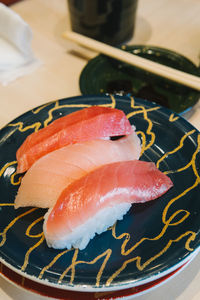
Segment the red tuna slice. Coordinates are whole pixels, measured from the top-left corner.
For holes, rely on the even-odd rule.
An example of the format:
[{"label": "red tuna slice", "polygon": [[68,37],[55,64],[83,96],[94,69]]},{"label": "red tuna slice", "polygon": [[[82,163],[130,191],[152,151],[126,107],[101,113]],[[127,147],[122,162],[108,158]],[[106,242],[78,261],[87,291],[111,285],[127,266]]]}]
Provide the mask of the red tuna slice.
[{"label": "red tuna slice", "polygon": [[116,206],[123,203],[136,203],[149,201],[157,198],[164,194],[173,185],[169,177],[157,169],[154,163],[135,160],[134,161],[118,162],[105,165],[87,174],[67,187],[61,194],[52,210],[47,213],[44,228],[45,235],[48,245],[54,244],[54,239],[58,240],[71,233],[75,228],[84,224],[87,220],[96,215],[102,209]]},{"label": "red tuna slice", "polygon": [[39,158],[48,153],[69,144],[95,139],[113,136],[128,135],[133,131],[130,124],[123,111],[116,109],[105,107],[93,106],[72,113],[56,120],[46,127],[29,135],[17,151],[16,156],[18,164],[17,173],[23,173]]}]

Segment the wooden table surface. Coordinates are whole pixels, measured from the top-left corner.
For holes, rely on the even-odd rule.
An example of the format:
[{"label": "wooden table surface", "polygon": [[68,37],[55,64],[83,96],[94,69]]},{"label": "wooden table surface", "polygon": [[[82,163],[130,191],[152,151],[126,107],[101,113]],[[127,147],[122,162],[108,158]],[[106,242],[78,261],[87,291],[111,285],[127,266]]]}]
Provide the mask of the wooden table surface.
[{"label": "wooden table surface", "polygon": [[[18,79],[6,86],[0,86],[0,128],[24,112],[49,101],[67,97],[80,95],[79,84],[79,76],[82,70],[90,58],[96,56],[96,53],[82,48],[62,38],[62,33],[69,28],[69,19],[67,7],[65,0],[24,0],[9,6],[14,10],[31,26],[33,33],[33,38],[32,47],[37,58],[41,60],[41,66],[34,72]],[[151,1],[143,0],[139,0],[135,34],[129,44],[144,44],[164,47],[178,52],[184,55],[190,59],[199,66],[200,54],[200,0],[157,0]],[[138,296],[134,299],[141,300],[147,299],[150,300],[160,299],[165,300],[196,300],[200,299],[200,288],[199,284],[200,280],[200,256],[198,255],[186,269],[185,269],[172,280],[143,296]],[[5,300],[28,300],[44,299],[44,298],[19,289],[8,282],[4,279],[0,277],[0,299]],[[200,106],[198,103],[193,110],[193,114],[187,120],[200,130]]]}]

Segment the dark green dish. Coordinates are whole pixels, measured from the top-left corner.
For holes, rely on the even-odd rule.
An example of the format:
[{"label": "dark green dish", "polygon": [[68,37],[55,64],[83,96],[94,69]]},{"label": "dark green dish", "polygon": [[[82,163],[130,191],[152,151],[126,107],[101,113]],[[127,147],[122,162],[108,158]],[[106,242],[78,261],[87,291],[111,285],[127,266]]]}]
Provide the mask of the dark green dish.
[{"label": "dark green dish", "polygon": [[[135,67],[126,64],[102,55],[100,55],[89,61],[89,62],[83,70],[80,77],[80,89],[83,94],[88,94],[111,93],[125,95],[131,95],[151,101],[155,102],[178,113],[183,113],[194,105],[200,97],[200,92],[163,78]],[[162,48],[140,45],[134,46],[123,46],[122,49],[126,51],[142,57],[174,68],[200,77],[200,70],[189,60],[185,57],[175,52]]]},{"label": "dark green dish", "polygon": [[[200,241],[200,150],[200,133],[184,119],[165,108],[144,100],[117,96],[113,97],[100,95],[98,96],[84,96],[64,99],[49,103],[24,114],[3,128],[0,133],[0,261],[11,269],[25,277],[43,284],[74,291],[110,291],[128,288],[150,282],[170,273],[191,258],[193,254],[199,251]],[[16,175],[16,152],[18,148],[30,133],[48,124],[53,120],[89,105],[104,105],[121,109],[125,112],[131,123],[135,125],[138,134],[142,142],[142,160],[155,162],[158,168],[169,176],[174,184],[173,188],[157,200],[143,204],[133,205],[122,221],[117,222],[116,226],[95,237],[83,251],[71,250],[57,250],[48,248],[44,239],[42,229],[44,210],[35,208],[23,208],[15,210],[13,204],[19,185],[20,175]]]}]

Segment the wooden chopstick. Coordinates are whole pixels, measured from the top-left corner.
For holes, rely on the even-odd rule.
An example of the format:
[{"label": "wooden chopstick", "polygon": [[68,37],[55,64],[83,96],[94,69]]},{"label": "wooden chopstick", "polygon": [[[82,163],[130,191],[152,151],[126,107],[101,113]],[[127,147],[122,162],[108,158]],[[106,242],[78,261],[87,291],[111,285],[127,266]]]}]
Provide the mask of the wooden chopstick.
[{"label": "wooden chopstick", "polygon": [[122,50],[106,44],[95,40],[85,36],[71,31],[68,31],[63,34],[63,37],[67,39],[77,43],[85,47],[95,51],[116,59],[137,67],[160,76],[192,88],[200,91],[200,77],[186,73],[158,63],[149,60],[130,53],[126,52]]}]

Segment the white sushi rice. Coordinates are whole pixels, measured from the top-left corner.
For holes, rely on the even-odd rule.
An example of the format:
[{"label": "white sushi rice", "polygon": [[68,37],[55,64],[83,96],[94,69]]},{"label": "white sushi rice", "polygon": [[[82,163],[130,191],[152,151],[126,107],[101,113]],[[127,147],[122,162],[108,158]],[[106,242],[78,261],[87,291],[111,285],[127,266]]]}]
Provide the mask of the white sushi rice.
[{"label": "white sushi rice", "polygon": [[47,234],[46,227],[46,223],[49,215],[51,211],[51,209],[45,214],[44,219],[45,219],[43,227],[44,232],[46,240],[48,246],[57,249],[62,249],[64,248],[71,249],[71,247],[78,248],[81,250],[85,249],[91,239],[94,238],[95,234],[100,234],[105,231],[106,231],[108,227],[112,226],[117,220],[122,220],[124,215],[127,213],[131,206],[131,203],[122,203],[114,206],[107,207],[100,210],[99,212],[89,219],[83,224],[77,227],[72,231],[65,234],[59,234],[56,236],[51,236]]}]

